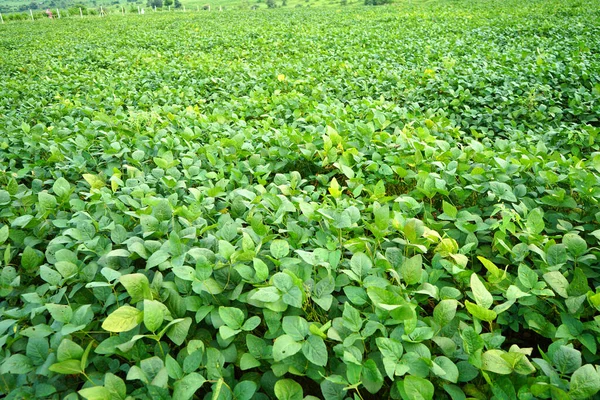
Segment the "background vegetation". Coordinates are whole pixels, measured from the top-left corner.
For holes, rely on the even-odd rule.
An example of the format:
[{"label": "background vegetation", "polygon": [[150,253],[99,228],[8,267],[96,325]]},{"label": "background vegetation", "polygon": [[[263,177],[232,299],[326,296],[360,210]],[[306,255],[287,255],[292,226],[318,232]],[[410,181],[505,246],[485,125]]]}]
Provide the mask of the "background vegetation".
[{"label": "background vegetation", "polygon": [[392,6],[154,14],[14,22],[0,25],[0,392],[5,398],[100,399],[368,399],[586,399],[598,394],[600,190],[600,9],[598,1],[446,1]]}]

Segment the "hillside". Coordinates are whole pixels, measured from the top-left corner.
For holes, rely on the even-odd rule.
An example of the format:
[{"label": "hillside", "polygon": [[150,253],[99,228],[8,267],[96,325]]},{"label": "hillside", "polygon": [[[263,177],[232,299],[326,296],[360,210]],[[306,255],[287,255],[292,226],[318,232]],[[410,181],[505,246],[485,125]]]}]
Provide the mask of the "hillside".
[{"label": "hillside", "polygon": [[[53,10],[58,9],[62,10],[84,8],[97,9],[101,6],[110,12],[121,12],[122,7],[127,12],[137,12],[137,7],[151,8],[156,4],[160,10],[162,4],[165,11],[171,3],[171,10],[176,11],[174,0],[50,0],[36,0],[32,1],[16,0],[0,0],[0,13],[24,12],[45,10],[49,8]],[[209,5],[215,10],[220,8],[225,10],[240,9],[268,8],[267,0],[176,0],[179,6],[176,10],[183,11],[183,6],[189,11],[195,11]],[[273,0],[273,6],[290,8],[307,7],[319,7],[340,6],[342,0]],[[364,0],[345,0],[345,5],[364,4]]]}]

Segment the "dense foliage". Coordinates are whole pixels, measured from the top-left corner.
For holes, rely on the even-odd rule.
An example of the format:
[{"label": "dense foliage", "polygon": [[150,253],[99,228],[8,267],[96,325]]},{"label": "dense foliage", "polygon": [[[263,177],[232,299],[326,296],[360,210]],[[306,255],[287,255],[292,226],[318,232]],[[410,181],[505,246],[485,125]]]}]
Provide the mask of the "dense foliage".
[{"label": "dense foliage", "polygon": [[600,330],[600,149],[600,5],[599,1],[433,1],[389,7],[154,15],[14,23],[0,27],[0,393],[8,398],[167,399],[303,399],[466,399],[585,399],[600,390],[598,341]]}]

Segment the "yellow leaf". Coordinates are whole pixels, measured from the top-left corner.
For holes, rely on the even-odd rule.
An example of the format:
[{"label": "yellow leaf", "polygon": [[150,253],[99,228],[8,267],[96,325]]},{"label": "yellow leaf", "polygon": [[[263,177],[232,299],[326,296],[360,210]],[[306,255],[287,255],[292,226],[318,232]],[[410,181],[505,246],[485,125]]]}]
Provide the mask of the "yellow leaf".
[{"label": "yellow leaf", "polygon": [[335,198],[340,197],[342,193],[341,189],[340,191],[340,186],[337,181],[336,178],[333,178],[330,184],[329,191],[331,195]]}]

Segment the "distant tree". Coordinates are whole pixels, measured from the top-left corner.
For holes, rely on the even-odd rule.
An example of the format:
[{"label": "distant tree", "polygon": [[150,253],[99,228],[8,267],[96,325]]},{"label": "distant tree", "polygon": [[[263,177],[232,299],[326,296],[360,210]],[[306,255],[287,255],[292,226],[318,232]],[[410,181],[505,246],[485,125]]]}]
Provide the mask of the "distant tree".
[{"label": "distant tree", "polygon": [[182,3],[178,0],[174,0],[174,4],[175,8],[180,8],[182,7]]},{"label": "distant tree", "polygon": [[381,5],[388,4],[392,3],[392,0],[365,0],[364,3],[366,5]]},{"label": "distant tree", "polygon": [[276,8],[276,4],[274,0],[266,0],[266,4],[268,8]]},{"label": "distant tree", "polygon": [[340,4],[343,6],[346,6],[348,4],[347,0],[341,0]]},{"label": "distant tree", "polygon": [[161,8],[163,5],[163,0],[148,0],[147,3],[147,7],[154,8],[154,7]]},{"label": "distant tree", "polygon": [[164,2],[163,3],[165,7],[167,7],[173,5],[173,0],[164,0]]},{"label": "distant tree", "polygon": [[283,6],[287,6],[287,0],[283,0],[282,5]]}]

